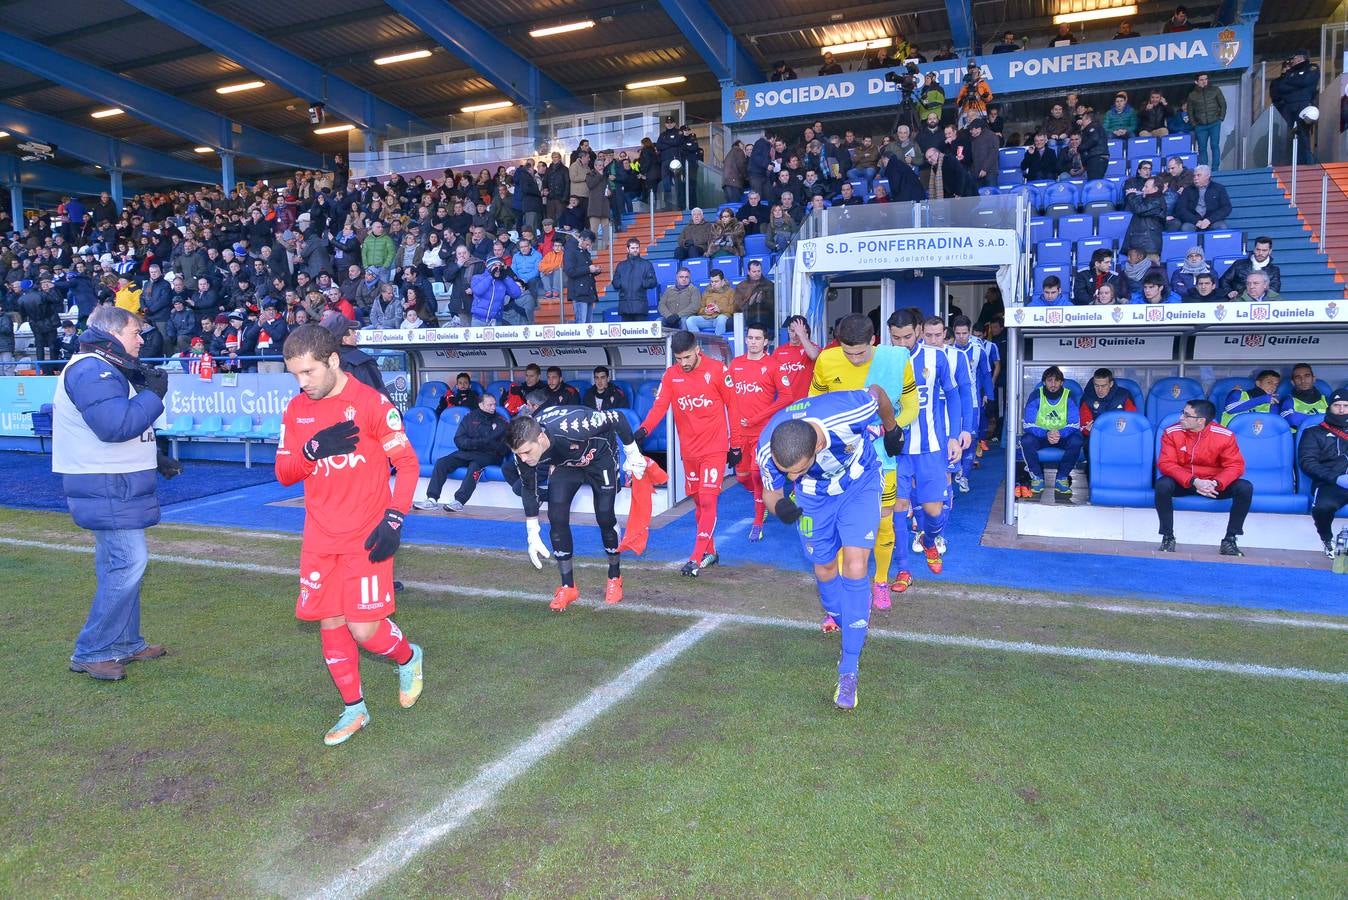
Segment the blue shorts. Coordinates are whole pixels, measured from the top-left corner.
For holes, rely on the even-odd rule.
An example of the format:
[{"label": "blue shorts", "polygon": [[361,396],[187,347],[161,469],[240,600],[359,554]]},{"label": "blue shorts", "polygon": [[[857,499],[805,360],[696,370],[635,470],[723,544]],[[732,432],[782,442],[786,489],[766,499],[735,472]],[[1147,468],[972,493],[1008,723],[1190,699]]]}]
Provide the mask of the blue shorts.
[{"label": "blue shorts", "polygon": [[938,450],[919,454],[903,454],[898,463],[898,495],[907,497],[919,504],[943,502],[949,487],[947,457]]},{"label": "blue shorts", "polygon": [[836,562],[839,551],[843,546],[873,548],[880,520],[882,481],[880,469],[867,473],[840,495],[823,497],[797,497],[803,513],[797,524],[799,534],[806,556],[814,565],[825,565]]}]

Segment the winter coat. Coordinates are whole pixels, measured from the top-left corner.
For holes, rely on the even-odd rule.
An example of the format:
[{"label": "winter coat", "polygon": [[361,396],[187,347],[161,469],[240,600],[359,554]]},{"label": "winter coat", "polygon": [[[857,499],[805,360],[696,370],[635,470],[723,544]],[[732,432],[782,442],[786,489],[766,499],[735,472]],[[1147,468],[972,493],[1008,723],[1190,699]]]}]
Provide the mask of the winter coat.
[{"label": "winter coat", "polygon": [[1000,145],[997,135],[988,128],[983,128],[980,135],[971,139],[972,162],[971,171],[977,177],[996,176],[998,172],[998,152]]},{"label": "winter coat", "polygon": [[[1075,273],[1072,298],[1073,305],[1094,305],[1094,298],[1097,287],[1093,267],[1088,266]],[[1120,272],[1112,271],[1103,282],[1113,286],[1117,303],[1128,303],[1131,296],[1131,288],[1128,278]]]},{"label": "winter coat", "polygon": [[333,266],[329,242],[325,239],[318,235],[311,235],[304,240],[304,247],[301,253],[306,272],[315,279],[324,272],[333,274]]},{"label": "winter coat", "polygon": [[1116,131],[1123,130],[1130,136],[1135,135],[1138,127],[1138,117],[1136,111],[1129,105],[1125,104],[1125,108],[1121,111],[1112,106],[1104,113],[1101,124],[1107,135],[1114,137]]},{"label": "winter coat", "polygon": [[732,147],[725,155],[722,162],[723,169],[722,186],[741,190],[745,188],[748,183],[748,159],[740,148]]},{"label": "winter coat", "polygon": [[146,282],[142,291],[141,302],[148,319],[153,322],[161,322],[168,319],[172,308],[172,287],[165,279],[161,278],[156,280],[150,280]]},{"label": "winter coat", "polygon": [[584,165],[581,160],[577,159],[571,163],[568,169],[569,196],[588,198],[589,192],[586,182],[586,173],[592,169]]},{"label": "winter coat", "polygon": [[170,312],[168,330],[170,338],[176,342],[185,339],[189,340],[194,337],[199,335],[199,318],[189,307],[179,311]]},{"label": "winter coat", "polygon": [[742,223],[732,217],[727,224],[723,225],[720,219],[713,223],[712,232],[712,240],[708,247],[708,252],[728,250],[736,256],[743,256],[745,251],[744,246],[744,228]]},{"label": "winter coat", "polygon": [[457,449],[464,452],[485,454],[493,457],[498,465],[505,459],[507,447],[505,440],[507,424],[506,419],[498,413],[488,414],[478,408],[473,408],[464,416],[455,432],[454,443]]},{"label": "winter coat", "polygon": [[549,193],[549,199],[564,205],[570,194],[570,182],[569,167],[562,163],[556,162],[548,165],[545,175],[544,184]]},{"label": "winter coat", "polygon": [[691,222],[681,230],[678,240],[678,245],[682,247],[697,247],[703,252],[709,247],[713,237],[713,228],[712,223],[705,220],[699,223]]},{"label": "winter coat", "polygon": [[1286,119],[1293,120],[1302,109],[1314,103],[1318,93],[1319,81],[1319,68],[1309,60],[1304,60],[1283,73],[1270,84],[1270,96],[1274,104]]},{"label": "winter coat", "polygon": [[1164,195],[1159,192],[1148,195],[1132,192],[1126,196],[1124,209],[1133,214],[1125,235],[1124,248],[1136,247],[1148,254],[1159,254],[1162,247],[1162,238],[1166,214]]},{"label": "winter coat", "polygon": [[0,353],[8,352],[13,353],[16,347],[13,323],[11,317],[0,312]]},{"label": "winter coat", "polygon": [[676,284],[667,285],[658,303],[658,310],[662,317],[675,317],[682,318],[698,314],[702,306],[701,294],[696,285],[691,283],[685,287],[681,288]]},{"label": "winter coat", "polygon": [[1104,129],[1097,122],[1093,121],[1081,130],[1081,141],[1079,147],[1082,161],[1108,156],[1108,137]]},{"label": "winter coat", "polygon": [[[1226,299],[1231,291],[1242,295],[1245,291],[1246,279],[1254,267],[1251,258],[1247,256],[1232,263],[1219,280],[1218,292],[1221,296],[1217,299]],[[1262,270],[1269,278],[1269,291],[1281,292],[1280,267],[1274,263],[1271,254],[1269,260]]]},{"label": "winter coat", "polygon": [[788,216],[784,215],[779,219],[769,219],[761,228],[768,249],[773,252],[782,252],[788,246],[796,231],[796,226],[794,220]]},{"label": "winter coat", "polygon": [[532,213],[541,214],[543,207],[540,187],[533,173],[521,165],[514,174],[515,191],[513,197],[513,203],[523,216]]},{"label": "winter coat", "polygon": [[369,317],[370,327],[390,330],[399,328],[403,320],[403,306],[400,298],[395,290],[394,294],[386,303],[381,294],[376,295],[371,302]]},{"label": "winter coat", "polygon": [[60,302],[54,291],[41,291],[33,287],[20,295],[18,304],[19,310],[34,332],[41,330],[54,331],[60,327]]},{"label": "winter coat", "polygon": [[1139,131],[1154,131],[1165,128],[1171,114],[1171,108],[1164,101],[1156,106],[1144,105],[1137,113],[1137,126]]},{"label": "winter coat", "polygon": [[609,198],[605,196],[605,189],[608,181],[602,172],[592,169],[588,169],[585,174],[584,179],[587,196],[587,216],[591,218],[608,218],[611,212]]},{"label": "winter coat", "polygon": [[1187,98],[1187,106],[1190,119],[1193,125],[1203,125],[1219,123],[1223,121],[1227,112],[1226,100],[1220,89],[1213,84],[1205,88],[1195,87],[1189,94]]},{"label": "winter coat", "polygon": [[[138,390],[133,397],[127,372],[99,357],[88,357],[66,367],[63,374],[65,393],[95,436],[104,443],[122,443],[152,431],[154,422],[165,410],[158,395],[148,390]],[[75,525],[90,530],[143,529],[156,524],[160,519],[156,469],[152,468],[130,473],[108,473],[62,474],[63,486]],[[119,354],[123,352],[120,343],[106,332],[90,329],[81,336],[81,343],[105,347]]]},{"label": "winter coat", "polygon": [[1188,432],[1178,423],[1166,429],[1162,437],[1158,469],[1162,475],[1172,478],[1182,487],[1191,487],[1195,478],[1216,479],[1218,492],[1224,490],[1244,474],[1245,464],[1234,434],[1226,428],[1210,423],[1200,433]]},{"label": "winter coat", "polygon": [[1191,224],[1203,219],[1218,222],[1224,221],[1231,215],[1232,207],[1228,193],[1225,187],[1215,181],[1210,181],[1204,193],[1206,211],[1200,216],[1196,210],[1200,190],[1195,186],[1180,193],[1173,212],[1174,217],[1182,223]]},{"label": "winter coat", "polygon": [[754,143],[746,162],[746,173],[750,178],[761,177],[766,177],[768,165],[771,161],[771,143],[764,137],[760,137]]},{"label": "winter coat", "polygon": [[588,270],[593,261],[590,252],[582,249],[578,243],[568,241],[564,252],[563,269],[567,280],[566,284],[568,297],[572,302],[593,303],[598,299],[594,275]]},{"label": "winter coat", "polygon": [[516,280],[505,276],[494,278],[490,271],[483,271],[472,278],[471,285],[473,293],[471,308],[472,319],[495,321],[499,319],[504,308],[508,302],[521,297],[522,289]]},{"label": "winter coat", "polygon": [[451,261],[447,264],[443,280],[450,287],[450,300],[449,307],[451,316],[458,316],[466,319],[470,314],[472,301],[470,292],[472,279],[482,270],[484,261],[471,257],[466,264],[460,267],[457,261]]},{"label": "winter coat", "polygon": [[1032,147],[1022,159],[1021,169],[1026,181],[1055,180],[1059,172],[1059,163],[1056,152],[1050,147],[1046,145],[1041,153]]},{"label": "winter coat", "polygon": [[388,234],[375,235],[370,233],[363,240],[361,246],[361,257],[365,266],[388,267],[394,264],[396,253],[396,246]]},{"label": "winter coat", "polygon": [[1348,473],[1348,440],[1334,433],[1322,422],[1314,427],[1302,429],[1298,454],[1301,470],[1314,481],[1317,487],[1335,484],[1337,479]]},{"label": "winter coat", "polygon": [[649,308],[649,291],[659,286],[653,264],[646,258],[639,256],[625,258],[615,266],[612,281],[618,292],[618,300],[617,309],[620,314],[639,315],[647,315]]}]

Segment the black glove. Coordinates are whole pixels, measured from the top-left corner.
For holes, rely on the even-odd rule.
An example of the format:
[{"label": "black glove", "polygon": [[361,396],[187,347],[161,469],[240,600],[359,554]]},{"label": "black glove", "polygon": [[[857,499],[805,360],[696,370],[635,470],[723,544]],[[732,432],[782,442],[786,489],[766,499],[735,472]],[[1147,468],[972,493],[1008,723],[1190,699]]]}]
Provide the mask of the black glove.
[{"label": "black glove", "polygon": [[904,437],[903,428],[896,426],[892,429],[885,432],[882,439],[884,448],[887,454],[892,457],[898,457],[902,452],[904,445]]},{"label": "black glove", "polygon": [[175,477],[183,472],[183,466],[179,461],[166,454],[161,452],[157,454],[157,463],[156,467],[159,474],[168,479]]},{"label": "black glove", "polygon": [[394,509],[387,509],[382,520],[371,533],[363,545],[369,552],[369,561],[377,563],[393,558],[399,546],[404,518],[404,514]]},{"label": "black glove", "polygon": [[801,512],[800,507],[788,498],[782,497],[775,505],[774,512],[781,521],[786,524],[793,524],[797,522],[801,516]]},{"label": "black glove", "polygon": [[161,369],[144,366],[142,370],[144,377],[144,389],[152,391],[163,401],[168,389],[168,373]]},{"label": "black glove", "polygon": [[649,436],[649,432],[644,427],[640,427],[633,433],[633,442],[639,444],[645,440]]},{"label": "black glove", "polygon": [[737,447],[730,449],[727,455],[727,464],[732,467],[738,467],[743,458],[742,449]]},{"label": "black glove", "polygon": [[311,461],[352,452],[356,448],[359,428],[353,421],[344,421],[316,432],[304,445],[302,451],[305,458]]}]

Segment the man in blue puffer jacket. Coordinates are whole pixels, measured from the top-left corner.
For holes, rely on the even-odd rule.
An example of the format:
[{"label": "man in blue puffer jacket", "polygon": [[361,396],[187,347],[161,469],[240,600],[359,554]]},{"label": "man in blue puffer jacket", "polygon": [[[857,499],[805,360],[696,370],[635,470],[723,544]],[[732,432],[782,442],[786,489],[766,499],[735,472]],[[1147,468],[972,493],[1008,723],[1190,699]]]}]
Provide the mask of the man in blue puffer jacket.
[{"label": "man in blue puffer jacket", "polygon": [[77,638],[69,668],[98,680],[122,680],[126,663],[160,657],[167,653],[162,646],[150,645],[140,633],[140,586],[148,559],[144,530],[160,521],[156,473],[177,474],[177,464],[157,452],[153,424],[163,411],[168,375],[138,362],[143,323],[139,317],[116,306],[102,306],[91,312],[88,329],[80,336],[80,350],[61,373],[53,403],[53,472],[61,474],[69,508],[76,525],[94,532],[97,586],[86,623]]},{"label": "man in blue puffer jacket", "polygon": [[521,296],[522,290],[518,282],[506,276],[504,262],[495,256],[486,261],[485,270],[471,279],[472,299],[471,313],[473,326],[481,326],[497,324],[507,303]]}]

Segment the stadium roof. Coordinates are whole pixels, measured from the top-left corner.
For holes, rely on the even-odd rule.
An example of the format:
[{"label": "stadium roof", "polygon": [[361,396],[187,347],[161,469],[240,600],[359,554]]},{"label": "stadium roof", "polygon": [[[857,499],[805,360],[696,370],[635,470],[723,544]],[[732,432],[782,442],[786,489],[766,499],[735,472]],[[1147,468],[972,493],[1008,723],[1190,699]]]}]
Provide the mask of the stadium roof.
[{"label": "stadium roof", "polygon": [[[685,75],[677,96],[715,116],[718,78],[665,9],[692,6],[715,13],[765,74],[778,58],[807,71],[825,45],[904,33],[931,52],[950,36],[945,4],[915,1],[842,3],[819,0],[634,0],[502,0],[476,5],[456,0],[451,6],[481,24],[497,42],[537,66],[543,76],[590,104],[594,95],[615,94],[633,79]],[[346,147],[349,134],[315,135],[306,110],[313,97],[300,97],[128,3],[81,0],[0,0],[5,30],[47,48],[118,73],[241,124],[329,155]],[[373,0],[200,0],[201,8],[253,32],[299,58],[436,128],[464,127],[461,106],[503,98],[491,80],[425,34],[390,4]],[[108,106],[78,89],[53,83],[18,65],[0,64],[0,100],[214,168],[214,156],[193,152],[199,142],[148,123],[129,113],[95,119],[91,114]],[[1256,29],[1258,54],[1272,56],[1300,46],[1318,47],[1318,28],[1337,5],[1335,0],[1309,0],[1301,4],[1267,4]],[[977,0],[973,5],[975,23],[984,41],[1008,29],[1039,39],[1046,34],[1058,0]],[[1140,3],[1139,27],[1165,20],[1174,3]],[[530,30],[589,19],[594,27],[543,37],[530,36]],[[240,157],[239,175],[273,171],[286,166]],[[424,58],[377,66],[374,58],[415,50],[431,51]],[[216,88],[257,79],[269,82],[260,88],[219,95]],[[1217,2],[1188,2],[1193,18],[1211,18]],[[647,102],[672,96],[651,92],[627,93],[627,102]],[[83,172],[98,174],[91,164],[78,164]]]}]

